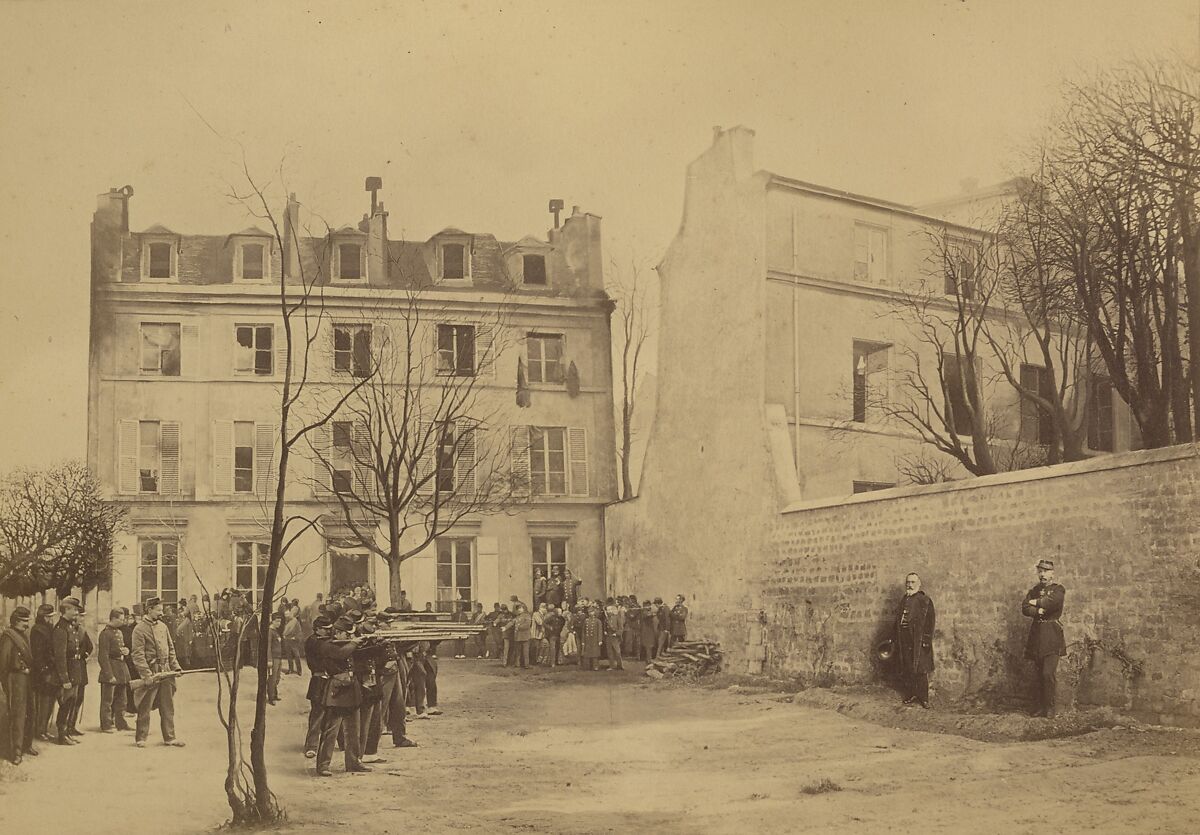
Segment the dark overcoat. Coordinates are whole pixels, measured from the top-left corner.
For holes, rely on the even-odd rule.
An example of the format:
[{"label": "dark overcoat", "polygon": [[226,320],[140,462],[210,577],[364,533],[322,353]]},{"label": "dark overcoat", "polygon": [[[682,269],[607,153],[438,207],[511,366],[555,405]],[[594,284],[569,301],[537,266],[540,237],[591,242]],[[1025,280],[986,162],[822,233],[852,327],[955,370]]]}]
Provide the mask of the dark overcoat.
[{"label": "dark overcoat", "polygon": [[100,683],[115,684],[128,684],[131,679],[129,669],[125,662],[125,654],[121,651],[125,646],[121,629],[108,625],[99,633],[97,654],[100,668]]},{"label": "dark overcoat", "polygon": [[360,682],[353,670],[353,657],[356,647],[354,643],[347,641],[330,640],[319,641],[317,650],[323,667],[330,677],[324,696],[325,707],[348,708],[356,708],[362,704],[362,695]]},{"label": "dark overcoat", "polygon": [[1031,659],[1038,659],[1052,655],[1065,656],[1065,636],[1059,619],[1062,613],[1065,600],[1065,589],[1061,584],[1051,583],[1046,585],[1035,585],[1024,597],[1022,603],[1022,614],[1032,619],[1024,656]]},{"label": "dark overcoat", "polygon": [[[932,642],[935,623],[935,611],[931,599],[922,591],[917,591],[910,597],[901,600],[901,604],[897,611],[895,623],[895,637],[897,656],[903,670],[915,673],[930,673],[934,668]],[[900,624],[906,601],[908,605],[910,630],[901,630]],[[910,639],[908,635],[902,640],[901,635],[902,631],[909,631]]]}]

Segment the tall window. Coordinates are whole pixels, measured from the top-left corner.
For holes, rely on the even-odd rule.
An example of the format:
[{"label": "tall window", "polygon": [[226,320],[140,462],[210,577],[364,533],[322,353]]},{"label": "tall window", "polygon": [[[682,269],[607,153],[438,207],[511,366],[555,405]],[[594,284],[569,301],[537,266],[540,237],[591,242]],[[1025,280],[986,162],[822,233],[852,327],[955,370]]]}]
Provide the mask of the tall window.
[{"label": "tall window", "polygon": [[437,490],[440,494],[449,495],[455,491],[456,485],[455,475],[456,461],[456,441],[455,430],[452,425],[440,425],[431,430],[435,433],[436,447],[436,468]]},{"label": "tall window", "polygon": [[1114,450],[1113,387],[1110,379],[1105,376],[1093,375],[1088,410],[1088,447],[1094,450],[1110,452]]},{"label": "tall window", "polygon": [[269,559],[270,547],[268,543],[248,541],[235,542],[234,584],[236,588],[253,592],[255,602],[261,602]]},{"label": "tall window", "polygon": [[563,335],[531,333],[527,334],[526,341],[527,345],[529,382],[546,383],[557,383],[563,380],[562,358],[563,352]]},{"label": "tall window", "polygon": [[168,242],[154,242],[147,245],[147,277],[152,278],[172,278],[173,244]]},{"label": "tall window", "polygon": [[[1022,397],[1021,404],[1021,439],[1027,442],[1042,445],[1052,445],[1055,439],[1055,431],[1052,416],[1048,409],[1029,399]],[[1056,396],[1048,369],[1030,364],[1022,364],[1020,370],[1021,388],[1035,392],[1044,399],[1051,400]]]},{"label": "tall window", "polygon": [[973,435],[974,429],[966,387],[972,383],[969,377],[970,369],[962,362],[957,354],[942,352],[942,376],[945,396],[944,413],[946,421],[955,433],[962,435]]},{"label": "tall window", "polygon": [[523,256],[523,283],[531,285],[547,285],[547,279],[545,259],[545,255],[531,254],[527,254]]},{"label": "tall window", "polygon": [[265,274],[265,246],[261,244],[248,243],[241,246],[241,279],[246,280],[261,280]]},{"label": "tall window", "polygon": [[180,337],[181,326],[177,323],[141,323],[141,347],[140,370],[145,374],[168,376],[176,376],[180,374],[181,360]]},{"label": "tall window", "polygon": [[887,262],[887,230],[880,228],[856,223],[855,230],[855,254],[854,277],[856,281],[877,284],[884,284],[886,280]]},{"label": "tall window", "polygon": [[235,325],[235,370],[239,373],[252,373],[258,375],[270,375],[273,370],[273,327],[269,325]]},{"label": "tall window", "polygon": [[562,495],[567,494],[565,437],[566,431],[562,428],[530,427],[530,468],[532,492],[536,495]]},{"label": "tall window", "polygon": [[944,285],[944,294],[950,296],[960,295],[965,299],[971,299],[975,291],[976,268],[979,257],[979,248],[973,243],[962,241],[951,244],[948,248],[945,270]]},{"label": "tall window", "polygon": [[353,443],[353,421],[334,421],[332,435],[332,457],[330,462],[332,479],[332,488],[335,493],[350,494],[353,489],[354,454]]},{"label": "tall window", "polygon": [[151,597],[160,597],[164,603],[178,603],[178,542],[173,540],[140,539],[139,547],[138,599],[143,603]]},{"label": "tall window", "polygon": [[460,325],[438,324],[437,329],[438,361],[438,373],[443,375],[464,376],[473,376],[475,372],[475,328],[471,325]]},{"label": "tall window", "polygon": [[472,561],[472,550],[473,540],[466,538],[438,538],[436,542],[437,552],[437,573],[436,610],[443,612],[471,611],[473,602]]},{"label": "tall window", "polygon": [[371,329],[369,325],[334,325],[334,371],[349,373],[357,377],[365,377],[370,374],[371,362]]},{"label": "tall window", "polygon": [[156,421],[138,421],[138,458],[139,492],[146,493],[158,493],[162,458],[160,423]]},{"label": "tall window", "polygon": [[233,458],[234,492],[243,493],[254,492],[255,422],[236,421],[233,425],[234,444],[233,449]]},{"label": "tall window", "polygon": [[566,568],[567,562],[567,538],[533,537],[531,541],[532,547],[532,563],[531,580],[536,580],[538,570],[543,571],[543,576],[549,579],[554,578],[556,570],[560,572]]},{"label": "tall window", "polygon": [[462,279],[467,277],[466,264],[466,245],[455,243],[446,243],[441,246],[442,260],[442,279]]},{"label": "tall window", "polygon": [[357,280],[363,277],[362,265],[362,248],[360,244],[354,243],[340,243],[337,248],[338,258],[337,277],[341,280]]},{"label": "tall window", "polygon": [[853,344],[853,395],[852,418],[855,422],[866,422],[869,416],[873,418],[887,398],[888,345],[855,340]]}]

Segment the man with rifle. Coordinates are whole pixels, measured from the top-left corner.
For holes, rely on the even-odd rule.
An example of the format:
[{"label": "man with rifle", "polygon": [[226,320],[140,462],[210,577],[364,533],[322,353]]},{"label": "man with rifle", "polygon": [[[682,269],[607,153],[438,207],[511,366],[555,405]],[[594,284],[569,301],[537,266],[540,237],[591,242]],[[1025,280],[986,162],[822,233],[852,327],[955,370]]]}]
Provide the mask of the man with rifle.
[{"label": "man with rifle", "polygon": [[316,768],[317,776],[325,777],[332,776],[330,769],[334,745],[340,730],[344,733],[345,770],[349,773],[373,771],[370,767],[362,764],[359,758],[359,741],[357,711],[362,702],[361,685],[355,673],[353,658],[356,649],[361,639],[351,639],[354,621],[343,615],[333,623],[333,639],[317,642],[318,660],[329,677],[323,701],[324,709]]},{"label": "man with rifle", "polygon": [[131,656],[139,678],[131,684],[138,710],[135,734],[135,746],[145,748],[150,726],[150,712],[157,707],[160,714],[160,726],[164,745],[183,748],[184,743],[175,737],[173,698],[176,686],[174,679],[182,672],[169,631],[163,621],[163,604],[159,597],[151,597],[144,604],[146,614],[133,630]]},{"label": "man with rifle", "polygon": [[319,644],[331,638],[332,621],[326,615],[318,615],[311,623],[313,631],[306,639],[304,645],[305,656],[311,675],[306,697],[311,702],[304,748],[305,757],[309,759],[316,758],[319,746],[324,709],[324,701],[328,678],[319,649]]}]

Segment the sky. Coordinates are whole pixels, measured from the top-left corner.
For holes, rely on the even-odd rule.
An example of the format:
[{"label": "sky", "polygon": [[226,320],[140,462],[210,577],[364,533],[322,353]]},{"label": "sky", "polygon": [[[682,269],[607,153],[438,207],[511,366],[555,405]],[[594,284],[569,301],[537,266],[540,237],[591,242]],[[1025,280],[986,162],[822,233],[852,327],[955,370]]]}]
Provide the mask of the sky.
[{"label": "sky", "polygon": [[756,131],[756,165],[787,176],[909,204],[954,193],[968,177],[985,184],[1011,176],[1021,152],[1052,110],[1065,81],[1126,58],[1200,53],[1200,0],[950,2],[946,0],[673,2],[439,3],[399,2],[111,3],[0,2],[0,447],[0,472],[85,455],[89,226],[97,193],[132,184],[131,227],[136,231],[160,223],[178,232],[219,234],[240,230],[252,221],[228,193],[241,179],[241,160],[279,196],[285,187],[335,226],[356,222],[369,205],[363,179],[380,175],[392,238],[424,239],[446,226],[496,234],[502,241],[546,233],[550,197],[602,216],[605,252],[619,264],[657,264],[680,223],[685,166],[711,143],[713,126],[747,125]]}]

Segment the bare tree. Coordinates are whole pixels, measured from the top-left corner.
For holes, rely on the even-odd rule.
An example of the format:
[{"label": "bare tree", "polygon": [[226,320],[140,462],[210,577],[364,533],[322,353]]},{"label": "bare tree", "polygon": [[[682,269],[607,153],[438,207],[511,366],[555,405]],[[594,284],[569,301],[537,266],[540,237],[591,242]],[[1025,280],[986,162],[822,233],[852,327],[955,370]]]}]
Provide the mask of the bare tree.
[{"label": "bare tree", "polygon": [[635,438],[634,417],[642,374],[641,363],[642,352],[650,335],[650,307],[646,287],[637,262],[632,260],[627,276],[623,276],[615,261],[611,274],[616,277],[610,290],[620,322],[617,347],[620,354],[620,375],[621,397],[620,404],[621,447],[618,454],[621,472],[620,500],[626,500],[635,497],[632,476],[633,444]]},{"label": "bare tree", "polygon": [[101,498],[98,484],[82,462],[70,461],[45,470],[16,470],[0,481],[0,592],[12,596],[36,594],[52,588],[61,598],[77,587],[85,593],[110,582],[114,536],[124,523],[125,509]]},{"label": "bare tree", "polygon": [[[502,397],[489,392],[488,383],[504,343],[503,300],[479,312],[469,324],[436,305],[416,286],[382,295],[366,312],[358,333],[370,377],[337,407],[329,425],[314,432],[309,441],[316,464],[312,481],[315,492],[331,505],[355,544],[378,556],[388,565],[390,601],[400,604],[402,564],[468,516],[506,512],[524,505],[529,495],[528,468],[514,469],[511,462],[528,459],[529,440],[510,430]],[[393,273],[404,284],[396,264]]]}]

